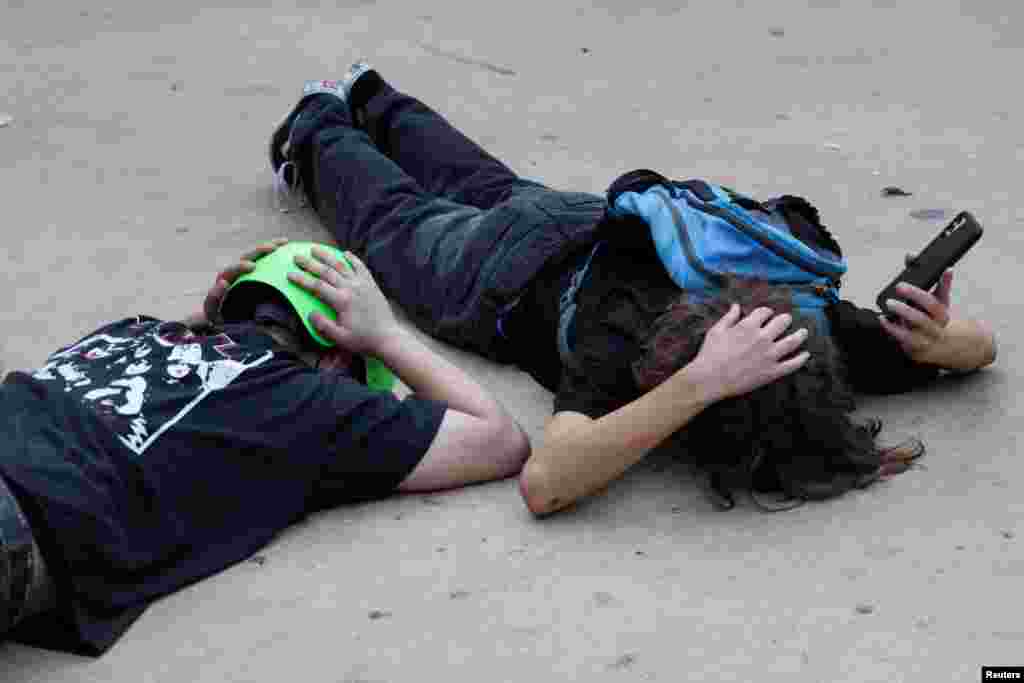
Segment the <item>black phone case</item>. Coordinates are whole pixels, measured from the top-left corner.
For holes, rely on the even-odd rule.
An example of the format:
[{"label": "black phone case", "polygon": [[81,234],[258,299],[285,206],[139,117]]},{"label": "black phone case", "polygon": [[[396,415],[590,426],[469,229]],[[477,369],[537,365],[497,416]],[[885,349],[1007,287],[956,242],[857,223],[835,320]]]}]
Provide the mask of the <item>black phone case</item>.
[{"label": "black phone case", "polygon": [[895,291],[896,284],[906,282],[928,291],[936,285],[944,271],[951,267],[982,237],[983,229],[970,212],[965,211],[958,214],[905,268],[879,295],[876,302],[883,313],[890,314],[885,304],[886,300],[891,299],[903,300]]}]

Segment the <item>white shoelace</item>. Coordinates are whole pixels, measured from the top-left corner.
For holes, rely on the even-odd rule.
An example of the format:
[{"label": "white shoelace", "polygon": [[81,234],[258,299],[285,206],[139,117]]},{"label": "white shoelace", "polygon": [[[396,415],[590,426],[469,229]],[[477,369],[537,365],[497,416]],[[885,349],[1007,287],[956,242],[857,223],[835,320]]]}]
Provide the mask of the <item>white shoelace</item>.
[{"label": "white shoelace", "polygon": [[[306,200],[297,166],[292,161],[285,161],[274,174],[273,186],[275,198],[278,210],[283,213],[287,213],[294,209],[300,209],[306,206]],[[288,173],[290,169],[292,177],[292,183],[288,179]]]}]

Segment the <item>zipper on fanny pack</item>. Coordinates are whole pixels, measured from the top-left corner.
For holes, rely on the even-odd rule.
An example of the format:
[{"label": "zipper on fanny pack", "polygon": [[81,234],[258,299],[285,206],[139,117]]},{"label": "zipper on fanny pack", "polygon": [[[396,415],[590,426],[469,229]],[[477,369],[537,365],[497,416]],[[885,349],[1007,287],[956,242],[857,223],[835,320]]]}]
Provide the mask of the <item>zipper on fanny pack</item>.
[{"label": "zipper on fanny pack", "polygon": [[[763,237],[756,228],[748,223],[746,217],[738,214],[728,207],[706,202],[705,206],[694,206],[701,210],[705,210],[728,221],[732,225],[770,251],[781,257],[798,265],[818,276],[825,277],[838,284],[841,275],[835,275],[829,272],[824,272],[819,268],[807,262],[802,255],[794,253],[782,246]],[[684,196],[688,204],[694,205],[689,199]]]},{"label": "zipper on fanny pack", "polygon": [[710,282],[719,287],[723,286],[725,282],[725,277],[721,274],[713,272],[705,268],[697,257],[690,239],[689,233],[685,225],[685,220],[682,216],[679,209],[670,198],[662,198],[672,214],[675,225],[679,234],[685,256],[693,268]]}]

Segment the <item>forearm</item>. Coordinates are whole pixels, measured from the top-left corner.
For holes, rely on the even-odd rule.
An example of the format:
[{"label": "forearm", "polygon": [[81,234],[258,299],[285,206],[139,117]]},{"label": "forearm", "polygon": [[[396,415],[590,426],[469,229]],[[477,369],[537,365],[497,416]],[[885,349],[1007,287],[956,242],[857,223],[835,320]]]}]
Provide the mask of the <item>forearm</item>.
[{"label": "forearm", "polygon": [[392,370],[413,391],[424,397],[446,403],[452,408],[483,419],[498,419],[514,421],[501,405],[480,385],[466,373],[430,349],[409,331],[400,329],[388,337],[373,354]]},{"label": "forearm", "polygon": [[583,419],[563,428],[551,427],[543,442],[525,466],[521,481],[522,493],[531,511],[538,515],[553,512],[602,489],[703,410],[709,403],[706,384],[685,368],[662,384],[632,402],[597,420]]},{"label": "forearm", "polygon": [[996,355],[996,341],[994,331],[982,323],[967,319],[955,319],[949,321],[941,341],[913,359],[918,362],[925,363],[956,371],[973,371],[994,363]]}]

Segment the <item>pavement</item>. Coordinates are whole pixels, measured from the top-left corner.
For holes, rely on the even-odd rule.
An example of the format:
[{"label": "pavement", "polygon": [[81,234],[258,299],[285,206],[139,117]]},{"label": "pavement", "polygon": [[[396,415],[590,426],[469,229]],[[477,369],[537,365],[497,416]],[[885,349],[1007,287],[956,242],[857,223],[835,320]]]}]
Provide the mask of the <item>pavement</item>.
[{"label": "pavement", "polygon": [[[957,210],[971,209],[986,227],[986,236],[956,270],[955,312],[992,323],[1000,334],[999,359],[989,370],[910,395],[864,399],[859,412],[884,418],[888,442],[918,435],[930,448],[922,467],[884,485],[787,513],[766,514],[746,503],[727,513],[714,510],[684,468],[658,461],[642,463],[600,497],[543,522],[530,518],[511,480],[440,495],[402,497],[329,511],[287,531],[259,556],[156,603],[106,656],[91,659],[8,644],[0,646],[0,681],[57,683],[491,681],[977,681],[982,665],[1024,665],[1021,589],[1024,578],[1024,463],[1018,459],[1020,303],[1022,127],[1020,68],[1024,61],[1024,5],[930,0],[705,1],[429,2],[275,0],[220,8],[199,1],[59,3],[8,0],[0,16],[0,200],[7,302],[0,311],[0,363],[5,369],[38,367],[49,352],[108,321],[136,313],[178,318],[197,308],[214,273],[255,243],[276,236],[328,239],[314,215],[275,208],[265,153],[266,136],[307,79],[340,75],[351,61],[366,56],[397,86],[422,98],[518,171],[555,187],[600,192],[621,172],[645,166],[675,177],[706,177],[760,196],[797,192],[814,200],[852,264],[843,295],[864,305]],[[551,410],[551,396],[521,372],[430,342],[493,389],[536,438]],[[884,197],[886,186],[899,186],[912,196]]]}]

